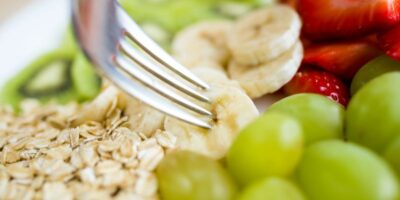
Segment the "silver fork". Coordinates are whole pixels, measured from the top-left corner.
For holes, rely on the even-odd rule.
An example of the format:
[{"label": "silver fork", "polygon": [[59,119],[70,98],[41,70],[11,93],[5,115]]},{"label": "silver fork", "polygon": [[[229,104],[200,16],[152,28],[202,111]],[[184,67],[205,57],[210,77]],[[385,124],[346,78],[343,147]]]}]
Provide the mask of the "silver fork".
[{"label": "silver fork", "polygon": [[[75,34],[80,45],[87,57],[96,67],[98,72],[110,80],[117,86],[130,95],[159,110],[169,115],[194,125],[205,128],[210,128],[210,122],[212,118],[212,113],[198,104],[201,102],[209,102],[209,99],[191,86],[195,86],[200,90],[207,90],[209,86],[176,61],[170,56],[144,33],[141,29],[128,15],[120,6],[116,0],[72,0],[73,23]],[[166,72],[161,66],[163,66],[179,76],[179,78]],[[176,90],[184,94],[184,96],[176,92]],[[194,100],[199,101],[197,104]]]}]

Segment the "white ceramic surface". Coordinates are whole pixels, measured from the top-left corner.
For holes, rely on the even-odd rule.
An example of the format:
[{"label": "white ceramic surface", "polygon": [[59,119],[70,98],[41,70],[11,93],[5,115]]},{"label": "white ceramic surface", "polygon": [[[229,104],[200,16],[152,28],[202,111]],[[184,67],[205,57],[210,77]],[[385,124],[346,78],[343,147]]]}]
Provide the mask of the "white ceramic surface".
[{"label": "white ceramic surface", "polygon": [[69,16],[69,0],[37,0],[28,5],[6,21],[0,25],[0,87],[13,75],[19,71],[19,70],[38,56],[45,52],[55,48],[60,42],[68,22]]}]

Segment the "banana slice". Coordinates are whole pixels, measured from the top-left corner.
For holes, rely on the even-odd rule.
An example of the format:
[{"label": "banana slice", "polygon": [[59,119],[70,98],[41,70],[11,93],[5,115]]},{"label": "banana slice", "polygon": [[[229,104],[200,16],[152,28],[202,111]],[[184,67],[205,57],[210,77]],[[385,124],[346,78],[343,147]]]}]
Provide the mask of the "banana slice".
[{"label": "banana slice", "polygon": [[232,22],[223,20],[225,21],[218,21],[204,22],[188,27],[177,35],[172,45],[172,50],[174,55],[178,61],[190,68],[197,67],[207,67],[221,69],[226,65],[229,58],[229,51],[227,45],[227,36],[232,26]]},{"label": "banana slice", "polygon": [[151,107],[136,99],[129,97],[126,98],[129,99],[125,109],[125,113],[129,118],[128,124],[130,129],[143,135],[147,137],[151,137],[155,134],[157,130],[162,129],[165,117],[165,114]]},{"label": "banana slice", "polygon": [[272,93],[278,90],[288,82],[292,79],[295,74],[300,66],[303,56],[303,48],[301,42],[297,42],[291,49],[275,59],[260,65],[252,67],[248,66],[241,65],[234,61],[229,64],[228,69],[228,73],[231,78],[238,81],[242,87],[251,98],[257,98],[269,93]]},{"label": "banana slice", "polygon": [[297,13],[290,7],[282,5],[277,5],[273,6],[269,6],[251,13],[238,20],[238,21],[234,26],[231,33],[228,38],[228,44],[234,60],[241,65],[257,65],[266,62],[279,56],[290,49],[295,44],[299,37],[301,26],[301,20]]},{"label": "banana slice", "polygon": [[211,89],[206,93],[212,99],[211,109],[215,115],[216,118],[214,126],[209,130],[198,128],[170,117],[166,117],[164,125],[165,131],[175,135],[177,139],[177,148],[180,149],[190,150],[218,159],[225,155],[233,140],[242,128],[259,115],[258,110],[250,98],[240,89],[235,81],[231,81],[220,71],[216,69],[206,68],[197,68],[193,71],[200,77],[211,85]]}]

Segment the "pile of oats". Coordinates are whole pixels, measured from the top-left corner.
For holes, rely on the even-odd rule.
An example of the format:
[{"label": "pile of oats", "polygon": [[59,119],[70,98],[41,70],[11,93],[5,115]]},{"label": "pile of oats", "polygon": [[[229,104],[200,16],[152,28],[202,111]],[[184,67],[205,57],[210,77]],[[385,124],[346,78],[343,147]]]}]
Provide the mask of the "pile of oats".
[{"label": "pile of oats", "polygon": [[141,114],[133,115],[126,115],[126,98],[113,87],[108,87],[92,102],[83,106],[72,104],[63,106],[57,105],[40,106],[36,101],[25,101],[18,116],[10,109],[4,107],[0,109],[0,199],[142,199],[157,199],[157,181],[154,171],[166,152],[174,147],[176,138],[164,131],[158,130],[156,126],[151,127],[151,132],[144,133],[132,129],[130,116],[136,120],[141,120]]}]

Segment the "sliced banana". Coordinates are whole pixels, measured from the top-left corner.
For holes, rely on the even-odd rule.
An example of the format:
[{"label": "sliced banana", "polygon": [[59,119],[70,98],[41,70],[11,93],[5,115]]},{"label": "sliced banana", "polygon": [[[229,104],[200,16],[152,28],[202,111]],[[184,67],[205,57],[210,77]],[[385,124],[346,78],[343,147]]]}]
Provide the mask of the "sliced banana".
[{"label": "sliced banana", "polygon": [[257,98],[269,93],[272,93],[278,90],[293,78],[293,77],[299,68],[303,57],[303,48],[301,42],[297,42],[291,49],[275,59],[265,63],[258,66],[251,67],[249,66],[241,65],[234,61],[229,64],[228,69],[228,73],[231,78],[238,81],[242,87],[251,98]]},{"label": "sliced banana", "polygon": [[197,68],[193,70],[197,75],[210,84],[211,88],[206,94],[212,99],[211,109],[216,118],[215,123],[210,130],[203,129],[193,126],[170,117],[166,117],[164,125],[165,131],[175,135],[177,139],[176,144],[178,149],[182,149],[194,151],[217,159],[223,157],[229,148],[231,143],[242,128],[259,115],[257,108],[250,98],[240,89],[235,81],[231,81],[220,71],[216,69],[206,68]]},{"label": "sliced banana", "polygon": [[301,26],[301,20],[297,13],[290,7],[282,5],[272,5],[253,12],[239,19],[237,23],[233,27],[231,34],[229,34],[228,44],[235,62],[241,65],[257,65],[266,62],[279,56],[290,49],[295,44],[299,37]]},{"label": "sliced banana", "polygon": [[214,21],[198,23],[187,28],[178,34],[172,44],[172,50],[174,55],[178,61],[190,68],[197,67],[208,67],[212,68],[223,69],[229,58],[229,51],[227,45],[227,34],[229,33],[232,26],[232,22],[223,20],[225,21]]},{"label": "sliced banana", "polygon": [[159,111],[153,108],[134,98],[128,97],[126,98],[129,99],[125,109],[125,115],[129,116],[128,124],[130,129],[143,135],[147,137],[151,137],[155,134],[157,130],[162,129],[165,117],[165,115]]}]

